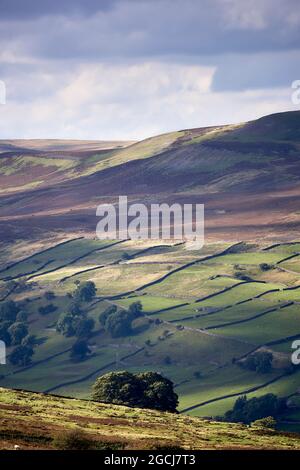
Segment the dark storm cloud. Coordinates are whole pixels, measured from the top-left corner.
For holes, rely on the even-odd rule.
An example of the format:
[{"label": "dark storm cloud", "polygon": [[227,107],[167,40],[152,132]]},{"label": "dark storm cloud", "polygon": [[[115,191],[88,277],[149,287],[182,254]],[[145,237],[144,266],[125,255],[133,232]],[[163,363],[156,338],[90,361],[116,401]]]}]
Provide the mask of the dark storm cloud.
[{"label": "dark storm cloud", "polygon": [[0,36],[4,42],[4,47],[10,47],[4,40],[10,38],[12,46],[15,42],[23,53],[41,57],[87,60],[100,60],[104,58],[142,58],[153,57],[208,56],[230,53],[250,53],[266,51],[284,51],[298,48],[300,43],[300,20],[298,10],[298,0],[251,0],[247,1],[227,0],[118,0],[111,1],[79,0],[45,1],[41,2],[30,0],[1,0],[0,22]]}]

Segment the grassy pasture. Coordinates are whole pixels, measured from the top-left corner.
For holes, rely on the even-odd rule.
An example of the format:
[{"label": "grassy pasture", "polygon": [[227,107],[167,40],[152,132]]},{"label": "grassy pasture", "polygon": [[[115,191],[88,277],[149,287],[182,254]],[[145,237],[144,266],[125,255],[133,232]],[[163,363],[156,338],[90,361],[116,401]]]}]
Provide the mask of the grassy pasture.
[{"label": "grassy pasture", "polygon": [[230,276],[230,270],[221,272],[226,276],[214,277],[215,270],[209,266],[203,265],[194,265],[174,274],[162,282],[147,289],[147,292],[153,295],[161,295],[166,292],[170,295],[177,297],[195,300],[200,297],[203,297],[219,291],[227,287],[229,287],[240,281]]},{"label": "grassy pasture", "polygon": [[200,314],[197,318],[183,321],[183,325],[186,326],[198,328],[210,328],[221,324],[234,322],[249,319],[254,316],[258,314],[278,306],[278,304],[267,303],[262,301],[261,299],[255,299],[243,304],[233,306],[229,308],[225,308],[218,312],[209,314],[205,316]]},{"label": "grassy pasture", "polygon": [[110,242],[90,239],[76,239],[65,244],[60,244],[48,249],[47,251],[41,252],[24,260],[0,273],[0,279],[13,278],[31,275],[27,273],[41,274],[46,271],[59,268],[60,266],[68,264],[80,256],[84,256],[92,250],[105,247]]},{"label": "grassy pasture", "polygon": [[292,271],[298,274],[300,274],[300,258],[298,257],[294,258],[293,258],[280,264],[280,267],[290,271]]},{"label": "grassy pasture", "polygon": [[248,252],[227,254],[219,257],[217,260],[213,259],[206,262],[206,264],[215,266],[220,265],[235,265],[256,266],[262,263],[274,264],[287,257],[284,253],[280,252],[276,252],[268,251],[262,252],[258,251],[256,252]]},{"label": "grassy pasture", "polygon": [[278,246],[273,247],[272,249],[268,250],[268,252],[273,252],[284,253],[288,256],[289,255],[295,254],[300,252],[300,243],[294,242],[296,243],[283,243]]},{"label": "grassy pasture", "polygon": [[121,299],[117,301],[117,304],[125,308],[130,307],[128,306],[134,302],[139,301],[143,304],[143,311],[148,314],[156,311],[162,309],[164,309],[176,306],[184,302],[184,299],[179,299],[157,296],[143,295],[141,296],[130,296],[127,298]]},{"label": "grassy pasture", "polygon": [[[93,281],[99,290],[99,294],[102,295],[107,296],[120,294],[134,290],[142,286],[147,283],[158,279],[169,272],[172,268],[172,266],[158,265],[153,266],[145,265],[134,265],[125,263],[119,265],[109,266],[99,270],[81,274],[79,278],[81,282],[89,280]],[[63,283],[63,286],[65,290],[72,288],[74,280],[70,279]]]},{"label": "grassy pasture", "polygon": [[291,306],[283,309],[279,309],[253,321],[242,324],[229,326],[215,330],[216,333],[223,336],[238,337],[238,338],[258,345],[262,345],[272,341],[291,336],[299,333],[300,336],[300,311],[299,306]]},{"label": "grassy pasture", "polygon": [[[257,397],[269,393],[274,393],[280,397],[285,397],[293,394],[297,383],[299,383],[299,371],[292,376],[288,377],[284,377],[272,384],[261,389],[246,395],[248,398]],[[236,399],[237,398],[228,398],[202,406],[188,412],[189,415],[202,417],[209,416],[223,415],[227,410],[232,408]],[[299,410],[284,413],[279,422],[278,427],[280,429],[299,432],[300,428],[299,423],[293,426],[281,424],[281,421],[285,421],[287,419],[293,419],[297,420],[299,415]],[[262,382],[266,381],[266,377],[265,377]]]},{"label": "grassy pasture", "polygon": [[[157,370],[173,380],[180,398],[180,410],[210,399],[231,393],[240,393],[249,388],[260,385],[284,372],[280,367],[265,375],[247,371],[232,363],[232,359],[245,355],[262,344],[296,334],[299,329],[299,308],[297,304],[281,309],[282,304],[289,302],[300,302],[300,289],[286,289],[296,285],[297,274],[287,278],[286,273],[275,268],[263,272],[259,265],[263,263],[274,264],[292,254],[287,246],[265,251],[253,247],[247,251],[229,254],[198,262],[192,266],[184,267],[185,264],[219,252],[227,246],[217,244],[204,246],[203,250],[185,250],[184,246],[161,246],[156,242],[140,242],[128,241],[100,250],[112,242],[93,240],[75,240],[65,245],[53,247],[48,251],[39,253],[1,273],[0,288],[1,296],[7,291],[7,284],[3,279],[8,276],[22,276],[26,280],[26,272],[34,270],[36,275],[30,280],[31,290],[20,294],[11,294],[11,298],[31,298],[24,304],[29,317],[29,332],[36,335],[39,343],[31,366],[22,372],[8,363],[2,370],[3,374],[0,385],[42,391],[54,388],[54,393],[88,398],[92,383],[99,374],[112,370],[128,370],[132,371]],[[98,288],[97,295],[105,299],[85,306],[87,312],[95,321],[95,331],[89,342],[93,353],[88,359],[75,365],[70,359],[69,351],[76,338],[66,338],[56,332],[55,324],[59,316],[65,312],[71,300],[66,293],[75,291],[74,281],[82,281],[93,280]],[[140,300],[148,319],[136,324],[131,335],[124,338],[113,338],[99,329],[98,315],[110,304],[105,298],[136,290],[153,281],[158,281],[154,285],[112,301],[126,309],[132,302]],[[252,394],[278,391],[281,397],[295,392],[298,374],[292,374]],[[220,400],[188,412],[196,416],[213,416],[224,413],[234,402],[233,398]],[[53,313],[41,317],[37,309],[48,304],[43,295],[45,290],[55,290],[56,297],[52,302],[58,309]],[[286,361],[291,352],[289,341],[271,347],[274,353],[282,353]],[[255,280],[264,282],[247,282],[237,277],[237,271]],[[251,318],[272,308],[277,310],[251,320]],[[167,274],[181,266],[185,268],[159,281]],[[286,263],[296,264],[297,257],[278,265],[284,267]],[[86,272],[81,271],[102,265],[106,267]],[[159,324],[154,321],[158,318],[164,322]],[[54,272],[45,274],[49,268]],[[207,331],[196,331],[210,327]],[[61,282],[64,277],[73,276]],[[228,325],[215,328],[224,323]]]},{"label": "grassy pasture", "polygon": [[262,296],[262,299],[264,299],[268,301],[271,299],[272,301],[280,303],[281,302],[292,301],[299,302],[300,300],[300,286],[293,289],[286,289],[275,292],[266,293],[266,294]]},{"label": "grassy pasture", "polygon": [[[206,375],[201,379],[184,384],[178,388],[178,392],[182,388],[182,398],[180,402],[180,409],[183,410],[189,407],[220,397],[236,393],[241,393],[246,390],[264,383],[276,376],[276,373],[265,375],[253,373],[245,370],[237,366],[230,366],[220,370],[216,371]],[[194,409],[201,411],[202,406]],[[188,413],[197,413],[196,411],[192,410]]]}]

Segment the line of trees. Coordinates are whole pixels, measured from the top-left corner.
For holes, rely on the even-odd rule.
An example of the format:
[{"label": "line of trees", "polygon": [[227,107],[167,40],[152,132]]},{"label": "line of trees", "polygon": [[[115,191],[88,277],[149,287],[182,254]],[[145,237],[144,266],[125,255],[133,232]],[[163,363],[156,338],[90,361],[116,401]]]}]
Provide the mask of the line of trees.
[{"label": "line of trees", "polygon": [[29,335],[28,320],[26,311],[22,310],[20,305],[12,300],[8,300],[0,304],[0,339],[5,342],[6,346],[15,346],[15,347],[10,354],[9,359],[13,365],[25,366],[31,363],[34,352],[34,347],[36,344],[36,339],[34,335]]},{"label": "line of trees", "polygon": [[[34,352],[34,348],[37,344],[36,337],[29,334],[28,317],[27,313],[23,306],[23,302],[18,303],[12,300],[6,300],[0,304],[0,340],[4,341],[7,346],[15,346],[8,357],[12,365],[25,366],[31,363]],[[93,282],[89,281],[78,285],[72,296],[73,301],[67,311],[59,319],[56,327],[58,331],[66,336],[76,336],[77,340],[72,349],[71,355],[72,359],[86,357],[90,352],[87,342],[87,338],[89,338],[95,325],[94,319],[87,317],[82,304],[92,301],[96,295],[96,287]],[[40,306],[38,310],[40,315],[47,315],[56,311],[57,308],[51,301],[56,298],[54,293],[49,291],[44,294],[45,300],[51,303]]]},{"label": "line of trees", "polygon": [[258,397],[254,397],[248,400],[246,396],[239,397],[236,401],[232,409],[226,412],[224,416],[224,421],[233,422],[241,422],[245,424],[249,424],[263,418],[270,417],[276,418],[284,409],[286,405],[284,399],[280,399],[275,395],[271,393]]},{"label": "line of trees", "polygon": [[78,338],[82,339],[90,337],[95,325],[94,319],[88,317],[84,305],[85,303],[90,302],[95,298],[97,290],[95,285],[92,281],[88,281],[78,285],[72,296],[73,300],[65,313],[62,314],[58,320],[56,326],[57,331],[67,337],[75,336]]}]

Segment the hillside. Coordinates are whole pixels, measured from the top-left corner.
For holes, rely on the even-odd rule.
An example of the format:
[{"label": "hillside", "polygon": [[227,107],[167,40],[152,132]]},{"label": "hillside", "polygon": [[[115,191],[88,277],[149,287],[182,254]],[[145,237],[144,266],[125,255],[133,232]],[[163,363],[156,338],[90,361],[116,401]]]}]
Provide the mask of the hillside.
[{"label": "hillside", "polygon": [[0,194],[2,193],[26,191],[34,188],[48,186],[70,179],[79,177],[87,172],[89,168],[94,166],[95,162],[104,156],[109,155],[116,149],[126,148],[134,142],[112,141],[88,141],[47,139],[25,140],[18,140],[0,140]]},{"label": "hillside", "polygon": [[86,234],[94,234],[95,220],[95,208],[100,201],[115,201],[120,194],[125,194],[135,201],[150,202],[193,202],[204,203],[206,207],[206,238],[211,241],[223,240],[230,241],[245,239],[254,240],[262,235],[272,241],[294,240],[299,232],[299,184],[300,174],[299,143],[300,112],[296,111],[264,117],[255,121],[238,125],[187,130],[162,135],[129,145],[124,142],[125,148],[117,148],[120,143],[99,143],[99,150],[94,150],[95,143],[88,144],[85,151],[81,147],[79,152],[71,141],[68,150],[60,145],[41,144],[41,151],[38,151],[38,143],[28,144],[26,150],[0,154],[1,161],[0,172],[0,226],[2,239],[28,238],[45,236],[47,227],[47,235],[56,236],[61,229],[74,234],[82,231]]},{"label": "hillside", "polygon": [[18,444],[22,450],[33,449],[53,449],[58,438],[75,429],[80,429],[93,444],[94,448],[127,449],[158,449],[162,447],[175,446],[187,449],[278,449],[300,450],[300,437],[295,435],[265,431],[236,424],[221,423],[179,415],[139,409],[133,409],[120,406],[114,406],[74,399],[60,398],[49,395],[36,394],[20,391],[0,389],[0,407],[1,411],[0,426],[0,449],[11,449]]},{"label": "hillside", "polygon": [[133,143],[134,142],[116,141],[80,140],[45,139],[16,139],[12,140],[0,140],[0,153],[11,152],[29,152],[31,151],[40,153],[45,152],[82,152],[108,150],[125,147]]},{"label": "hillside", "polygon": [[[0,386],[56,393],[67,396],[89,397],[91,387],[97,376],[109,371],[125,369],[134,372],[149,370],[156,370],[172,380],[179,396],[179,410],[197,416],[211,416],[222,415],[232,407],[237,397],[246,393],[250,398],[271,392],[294,403],[280,418],[280,428],[299,430],[299,367],[290,372],[292,340],[299,338],[300,265],[299,260],[300,242],[273,246],[219,243],[207,245],[200,250],[186,250],[184,245],[157,241],[133,241],[113,242],[79,238],[41,251],[3,270],[0,274],[1,305],[7,300],[15,300],[26,314],[29,333],[36,336],[36,345],[32,363],[25,367],[9,364],[1,366]],[[74,363],[70,357],[70,350],[76,340],[75,336],[64,336],[56,330],[56,322],[70,307],[73,301],[70,297],[79,281],[83,283],[88,280],[93,281],[98,289],[97,298],[82,305],[83,311],[96,322],[89,343],[93,353],[84,360]],[[145,317],[138,320],[132,331],[123,337],[114,338],[102,328],[98,320],[99,316],[108,306],[115,305],[126,308],[135,301],[141,301]],[[267,351],[273,354],[272,371],[261,373],[243,368],[241,361],[256,351]],[[40,310],[50,304],[53,309],[45,315]],[[49,291],[55,294],[51,301],[46,298]],[[8,355],[13,351],[11,346],[7,351]]]},{"label": "hillside", "polygon": [[[35,335],[34,354],[29,364],[12,363],[10,359],[16,345],[7,346],[7,365],[0,365],[0,386],[89,399],[91,387],[97,377],[106,372],[125,369],[132,372],[154,370],[173,380],[179,399],[179,412],[196,417],[222,417],[241,395],[251,398],[274,392],[287,406],[277,418],[279,429],[300,432],[299,366],[291,367],[292,342],[300,337],[299,315],[300,291],[299,181],[300,175],[299,144],[300,112],[269,116],[239,125],[187,130],[150,138],[138,143],[110,144],[90,142],[3,142],[3,146],[15,145],[14,155],[0,154],[0,173],[6,185],[0,197],[0,311],[7,301],[15,301],[16,309],[12,322],[24,322],[29,335]],[[114,201],[119,194],[128,194],[132,200],[148,203],[170,201],[205,203],[205,246],[201,249],[187,249],[186,244],[167,240],[95,240],[96,207],[99,202]],[[69,353],[77,339],[75,333],[63,334],[57,330],[57,321],[72,308],[75,288],[91,280],[97,289],[95,298],[82,302],[80,314],[95,322],[87,340],[91,353],[83,360],[74,362]],[[99,321],[100,314],[110,306],[126,309],[136,300],[142,303],[143,316],[135,321],[124,336],[113,337]],[[244,363],[256,353],[272,354],[272,366],[267,370],[246,368]],[[41,181],[33,170],[41,161],[56,162],[56,170]],[[10,326],[0,321],[2,339]],[[22,186],[28,176],[36,188]],[[68,167],[66,160],[76,162]]]}]

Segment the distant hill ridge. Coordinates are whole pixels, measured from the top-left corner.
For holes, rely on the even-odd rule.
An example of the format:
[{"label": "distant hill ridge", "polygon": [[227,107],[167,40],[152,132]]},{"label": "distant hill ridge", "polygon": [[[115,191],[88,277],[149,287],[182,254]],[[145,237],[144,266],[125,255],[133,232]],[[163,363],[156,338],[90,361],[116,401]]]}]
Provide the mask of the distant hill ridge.
[{"label": "distant hill ridge", "polygon": [[[127,142],[63,141],[42,140],[30,141],[0,141],[0,160],[0,222],[12,214],[10,203],[14,195],[13,215],[25,218],[36,214],[35,221],[43,214],[52,214],[64,218],[63,225],[67,224],[69,230],[94,231],[95,221],[88,213],[94,215],[98,200],[115,201],[119,195],[125,194],[137,201],[203,202],[207,209],[207,235],[233,240],[231,232],[235,227],[237,241],[255,235],[265,230],[270,231],[280,240],[288,236],[294,239],[300,226],[300,216],[298,210],[300,202],[300,111],[274,114],[243,124],[199,128],[169,133],[153,137],[134,143]],[[15,145],[22,146],[23,150],[11,149]],[[255,214],[250,211],[255,205]]]}]

